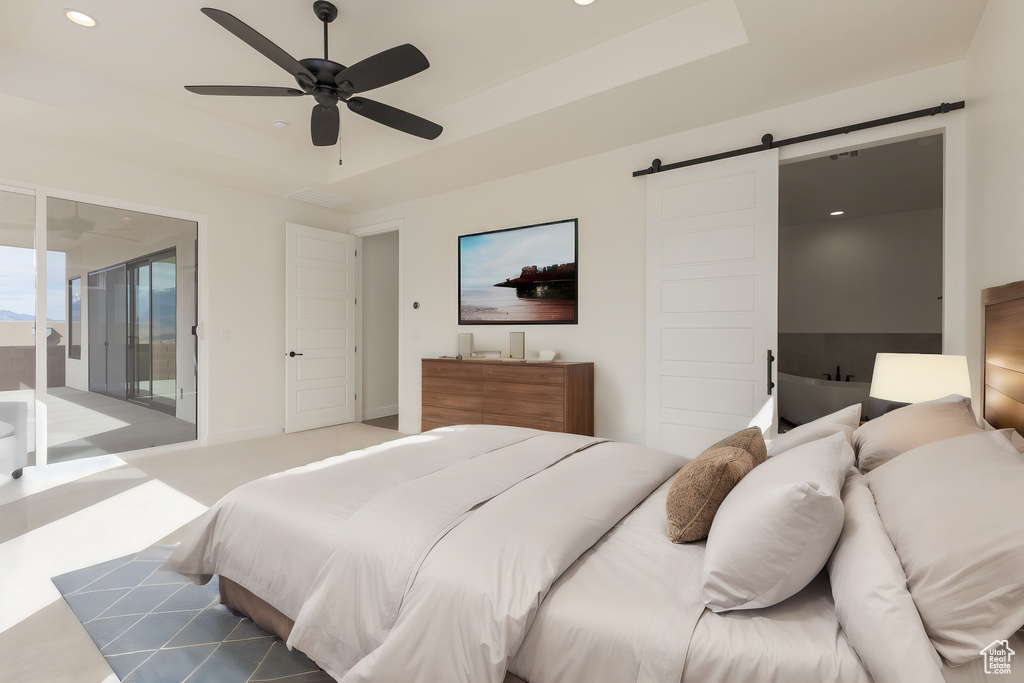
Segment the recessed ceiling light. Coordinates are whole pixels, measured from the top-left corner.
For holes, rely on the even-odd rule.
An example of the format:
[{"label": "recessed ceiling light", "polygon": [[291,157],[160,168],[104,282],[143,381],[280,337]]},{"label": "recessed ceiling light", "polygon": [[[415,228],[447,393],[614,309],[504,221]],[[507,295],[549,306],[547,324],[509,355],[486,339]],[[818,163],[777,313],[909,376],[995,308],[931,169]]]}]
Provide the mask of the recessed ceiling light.
[{"label": "recessed ceiling light", "polygon": [[273,120],[273,124],[276,128],[281,129],[287,128],[290,124],[286,121],[282,120]]},{"label": "recessed ceiling light", "polygon": [[575,0],[576,5],[587,5],[591,4],[594,0]]},{"label": "recessed ceiling light", "polygon": [[95,27],[98,23],[96,19],[80,11],[72,9],[65,9],[64,12],[68,19],[77,24],[86,27]]},{"label": "recessed ceiling light", "polygon": [[832,216],[839,216],[844,214],[844,211],[840,210],[836,210],[838,211],[833,211],[829,214]]}]

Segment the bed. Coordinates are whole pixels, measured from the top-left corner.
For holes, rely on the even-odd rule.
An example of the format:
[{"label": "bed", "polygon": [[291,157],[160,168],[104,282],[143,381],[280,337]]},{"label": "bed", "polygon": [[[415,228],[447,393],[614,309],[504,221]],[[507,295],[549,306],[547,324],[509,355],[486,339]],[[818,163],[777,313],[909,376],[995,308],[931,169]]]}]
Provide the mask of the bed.
[{"label": "bed", "polygon": [[[968,398],[953,396],[905,407],[860,426],[860,406],[850,406],[765,444],[756,427],[743,431],[692,459],[602,439],[510,427],[469,425],[441,428],[247,483],[216,503],[166,565],[202,583],[219,574],[223,600],[307,654],[339,681],[444,681],[556,683],[761,681],[926,682],[985,680],[997,669],[1003,680],[1021,680],[1024,665],[1012,661],[1024,644],[1018,631],[1024,622],[1024,442],[1014,427],[981,428]],[[706,537],[674,543],[668,537],[682,528],[670,515],[683,501],[685,532]]]}]

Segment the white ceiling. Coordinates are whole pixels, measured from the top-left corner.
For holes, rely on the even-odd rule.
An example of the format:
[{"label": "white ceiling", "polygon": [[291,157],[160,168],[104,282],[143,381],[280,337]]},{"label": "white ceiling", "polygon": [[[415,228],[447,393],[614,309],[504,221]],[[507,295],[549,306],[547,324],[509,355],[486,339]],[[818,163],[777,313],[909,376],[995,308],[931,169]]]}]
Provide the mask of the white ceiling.
[{"label": "white ceiling", "polygon": [[[290,76],[201,13],[198,0],[0,0],[0,126],[66,148],[279,197],[308,186],[354,198],[337,211],[355,213],[550,165],[964,58],[987,0],[599,0],[581,7],[568,0],[516,0],[502,3],[467,0],[337,0],[339,18],[330,27],[330,57],[346,65],[407,41],[426,53],[432,67],[418,75],[371,92],[367,96],[433,120],[446,129],[436,141],[426,141],[391,130],[342,109],[340,143],[330,148],[313,148],[307,131],[312,98],[228,98],[195,96],[182,88],[187,84],[295,85]],[[323,57],[322,27],[309,0],[209,0],[211,5],[235,15],[297,58]],[[86,30],[67,21],[62,10],[70,6],[94,15],[100,26]],[[292,124],[282,131],[271,124],[276,118]]]},{"label": "white ceiling", "polygon": [[833,211],[843,211],[842,219],[939,208],[943,208],[943,138],[939,133],[781,165],[779,171],[779,225],[783,226],[836,220],[829,215]]}]

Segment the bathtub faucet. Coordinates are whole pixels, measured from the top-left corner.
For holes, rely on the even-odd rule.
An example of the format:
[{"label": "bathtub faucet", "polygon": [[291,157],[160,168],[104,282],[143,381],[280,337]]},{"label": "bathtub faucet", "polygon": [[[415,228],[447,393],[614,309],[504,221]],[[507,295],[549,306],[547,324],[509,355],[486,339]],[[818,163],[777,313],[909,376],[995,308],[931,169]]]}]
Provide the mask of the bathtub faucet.
[{"label": "bathtub faucet", "polygon": [[841,381],[840,365],[837,365],[835,377],[835,381]]}]

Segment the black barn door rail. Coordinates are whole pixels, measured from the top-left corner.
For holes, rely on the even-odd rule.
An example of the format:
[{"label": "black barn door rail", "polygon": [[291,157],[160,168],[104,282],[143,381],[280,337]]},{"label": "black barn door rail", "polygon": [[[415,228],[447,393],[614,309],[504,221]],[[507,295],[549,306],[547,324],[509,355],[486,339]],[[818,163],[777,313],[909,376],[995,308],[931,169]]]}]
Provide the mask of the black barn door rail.
[{"label": "black barn door rail", "polygon": [[831,129],[777,141],[775,141],[770,133],[763,136],[760,145],[742,148],[679,162],[663,165],[660,159],[654,159],[650,167],[632,173],[633,177],[642,176],[744,155],[761,151],[843,134],[938,114],[942,114],[965,108],[965,100],[953,103],[943,103],[934,107]]}]

